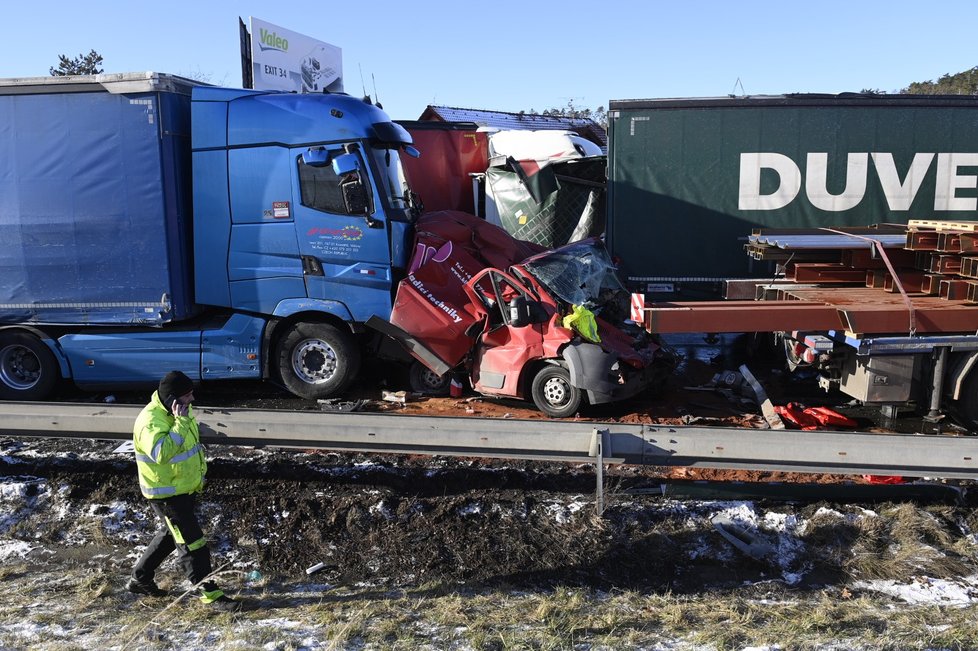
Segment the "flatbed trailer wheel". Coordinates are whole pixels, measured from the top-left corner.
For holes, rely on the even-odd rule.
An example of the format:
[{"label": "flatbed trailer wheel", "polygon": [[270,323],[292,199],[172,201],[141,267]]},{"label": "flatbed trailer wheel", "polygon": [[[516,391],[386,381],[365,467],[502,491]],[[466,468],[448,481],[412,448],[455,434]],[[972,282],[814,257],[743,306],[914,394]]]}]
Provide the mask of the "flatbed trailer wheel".
[{"label": "flatbed trailer wheel", "polygon": [[352,335],[332,325],[323,323],[299,323],[292,327],[279,342],[277,357],[280,376],[285,387],[296,396],[307,399],[320,399],[336,396],[346,389],[358,374],[360,366],[360,352]]},{"label": "flatbed trailer wheel", "polygon": [[40,400],[45,398],[54,390],[60,375],[56,358],[49,348],[35,335],[23,332],[13,332],[7,333],[0,331],[0,399],[9,400]]},{"label": "flatbed trailer wheel", "polygon": [[541,368],[532,381],[531,390],[531,396],[534,403],[541,411],[554,418],[562,418],[574,415],[580,407],[583,401],[583,394],[581,390],[571,384],[569,371],[565,367],[557,365],[546,365]]}]

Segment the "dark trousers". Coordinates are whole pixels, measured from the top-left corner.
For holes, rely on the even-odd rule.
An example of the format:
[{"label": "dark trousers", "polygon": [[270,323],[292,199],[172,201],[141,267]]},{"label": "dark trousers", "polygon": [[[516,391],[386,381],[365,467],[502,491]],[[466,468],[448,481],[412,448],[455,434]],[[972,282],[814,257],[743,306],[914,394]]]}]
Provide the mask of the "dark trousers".
[{"label": "dark trousers", "polygon": [[[148,500],[151,507],[161,521],[162,528],[158,531],[136,564],[132,572],[132,577],[145,584],[154,581],[155,572],[169,554],[176,550],[178,557],[178,563],[186,576],[193,584],[197,584],[212,571],[209,550],[206,544],[197,547],[204,536],[195,513],[195,499],[193,495],[179,495],[169,498]],[[209,591],[216,589],[215,583],[209,581],[203,585],[203,589]]]}]

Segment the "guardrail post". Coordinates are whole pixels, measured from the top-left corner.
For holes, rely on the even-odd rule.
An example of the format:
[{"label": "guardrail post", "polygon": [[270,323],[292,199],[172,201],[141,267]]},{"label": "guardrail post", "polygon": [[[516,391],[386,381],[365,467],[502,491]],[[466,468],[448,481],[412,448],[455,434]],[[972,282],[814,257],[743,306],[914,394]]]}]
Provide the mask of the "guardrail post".
[{"label": "guardrail post", "polygon": [[596,510],[598,517],[603,516],[603,512],[605,507],[604,500],[604,479],[603,475],[605,454],[610,452],[606,447],[610,447],[610,438],[608,430],[600,430],[595,427],[592,431],[592,435],[590,447],[590,456],[595,458],[596,476]]}]

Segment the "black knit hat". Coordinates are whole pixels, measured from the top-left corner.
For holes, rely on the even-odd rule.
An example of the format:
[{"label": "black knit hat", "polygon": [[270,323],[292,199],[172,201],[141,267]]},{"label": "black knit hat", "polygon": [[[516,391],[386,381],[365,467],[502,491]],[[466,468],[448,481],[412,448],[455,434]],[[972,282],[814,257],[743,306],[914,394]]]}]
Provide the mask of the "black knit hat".
[{"label": "black knit hat", "polygon": [[178,398],[192,391],[193,389],[193,383],[191,379],[181,371],[174,370],[166,374],[159,383],[159,396],[160,400],[169,402],[171,396],[174,398]]}]

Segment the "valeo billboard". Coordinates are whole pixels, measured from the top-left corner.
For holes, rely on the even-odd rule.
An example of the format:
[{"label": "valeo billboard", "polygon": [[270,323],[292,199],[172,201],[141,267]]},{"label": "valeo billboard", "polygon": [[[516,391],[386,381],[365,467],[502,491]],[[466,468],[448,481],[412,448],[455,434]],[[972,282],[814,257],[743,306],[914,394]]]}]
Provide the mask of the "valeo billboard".
[{"label": "valeo billboard", "polygon": [[255,18],[250,17],[253,76],[254,89],[292,91],[300,93],[339,92],[343,90],[342,79],[342,52],[340,48]]}]

